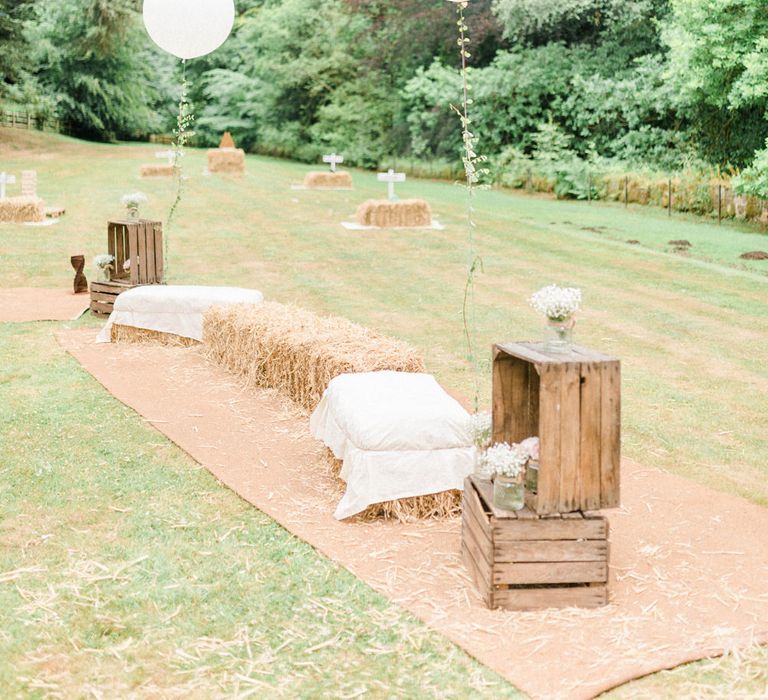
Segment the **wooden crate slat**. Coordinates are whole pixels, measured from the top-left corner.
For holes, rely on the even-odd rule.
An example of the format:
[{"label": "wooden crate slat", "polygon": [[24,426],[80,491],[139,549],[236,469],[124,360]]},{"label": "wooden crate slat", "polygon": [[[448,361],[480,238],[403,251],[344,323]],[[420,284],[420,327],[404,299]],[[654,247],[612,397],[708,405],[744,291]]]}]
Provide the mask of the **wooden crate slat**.
[{"label": "wooden crate slat", "polygon": [[90,304],[90,309],[96,313],[105,314],[110,314],[112,310],[112,304],[95,300],[92,300]]},{"label": "wooden crate slat", "polygon": [[492,593],[493,589],[489,582],[490,578],[484,579],[477,564],[473,558],[465,542],[462,539],[461,550],[462,561],[469,572],[472,579],[486,606],[492,607],[493,603]]},{"label": "wooden crate slat", "polygon": [[494,591],[494,603],[500,607],[518,610],[535,610],[556,607],[574,607],[591,608],[607,604],[607,585],[590,585],[589,586],[567,587],[552,589],[503,589]]},{"label": "wooden crate slat", "polygon": [[577,521],[540,519],[533,521],[517,521],[513,524],[504,523],[504,527],[493,525],[493,536],[495,544],[528,540],[576,540],[580,539],[591,540],[604,539],[607,535],[605,519],[584,519]]},{"label": "wooden crate slat", "polygon": [[139,276],[138,265],[136,260],[136,256],[138,252],[138,228],[135,226],[127,226],[127,237],[128,249],[130,256],[130,269],[129,273],[130,283],[133,285],[138,285],[139,281]]},{"label": "wooden crate slat", "polygon": [[558,507],[560,499],[560,483],[561,399],[561,386],[563,379],[564,369],[561,364],[550,364],[541,367],[539,392],[541,399],[539,427],[540,445],[540,461],[536,510],[540,513],[559,512],[563,509]]},{"label": "wooden crate slat", "polygon": [[601,452],[601,506],[605,508],[616,507],[620,504],[620,484],[619,479],[620,457],[620,364],[617,360],[602,365],[601,418],[601,437],[603,448]]},{"label": "wooden crate slat", "polygon": [[145,259],[146,263],[146,278],[148,282],[157,280],[155,254],[155,248],[154,227],[153,222],[147,221],[144,224],[144,232],[146,251]]},{"label": "wooden crate slat", "polygon": [[607,557],[607,542],[603,540],[583,540],[539,540],[496,542],[494,550],[496,563],[570,562],[605,562]]},{"label": "wooden crate slat", "polygon": [[581,379],[580,364],[566,362],[563,366],[563,378],[561,384],[560,441],[560,479],[559,498],[557,503],[549,512],[565,512],[577,510],[579,506],[578,499],[581,491],[580,478],[581,435],[580,428],[580,420],[573,419],[581,414]]},{"label": "wooden crate slat", "polygon": [[565,584],[599,582],[607,583],[607,562],[545,562],[523,563],[495,563],[493,569],[493,581],[494,585],[505,584],[524,584],[528,585],[561,583]]},{"label": "wooden crate slat", "polygon": [[[137,267],[139,284],[145,284],[148,282],[147,269],[147,261],[146,226],[144,221],[138,223],[136,230],[136,234],[138,242],[138,249],[134,249],[138,251],[138,263]],[[132,260],[132,269],[133,267],[133,258]]]},{"label": "wooden crate slat", "polygon": [[578,501],[582,509],[600,509],[602,495],[601,488],[601,451],[600,428],[602,412],[601,394],[602,390],[602,373],[599,364],[587,363],[581,366],[582,383],[581,388],[582,400],[580,410],[580,424],[581,428],[580,451],[581,481]]},{"label": "wooden crate slat", "polygon": [[90,296],[92,300],[106,303],[113,304],[118,294],[112,294],[101,292],[91,290]]},{"label": "wooden crate slat", "polygon": [[465,529],[465,524],[463,521],[462,526],[462,541],[463,545],[467,550],[472,560],[475,573],[482,581],[483,585],[490,587],[492,578],[492,566],[484,557],[482,553],[481,548],[477,541],[476,536],[470,528]]},{"label": "wooden crate slat", "polygon": [[156,281],[161,284],[164,280],[164,257],[163,240],[162,225],[158,222],[154,222],[153,225],[155,244],[155,257]]}]

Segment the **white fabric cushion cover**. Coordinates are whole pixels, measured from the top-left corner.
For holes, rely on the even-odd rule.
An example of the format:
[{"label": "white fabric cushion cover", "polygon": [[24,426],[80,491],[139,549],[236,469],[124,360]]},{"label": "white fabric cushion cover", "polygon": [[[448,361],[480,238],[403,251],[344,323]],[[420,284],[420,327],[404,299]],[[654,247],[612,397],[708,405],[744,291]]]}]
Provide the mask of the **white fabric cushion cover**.
[{"label": "white fabric cushion cover", "polygon": [[388,371],[339,375],[330,382],[320,402],[310,418],[310,429],[314,437],[323,441],[343,463],[341,476],[347,483],[347,489],[334,515],[339,519],[346,518],[375,503],[463,488],[463,480],[472,471],[474,452],[468,427],[469,415],[458,402],[448,395],[431,375]]},{"label": "white fabric cushion cover", "polygon": [[263,302],[263,294],[257,290],[231,287],[220,287],[173,285],[144,285],[126,291],[117,296],[112,312],[97,338],[97,342],[110,342],[111,328],[114,323],[128,326],[169,333],[202,341],[202,315],[210,306],[243,303],[254,304]]}]

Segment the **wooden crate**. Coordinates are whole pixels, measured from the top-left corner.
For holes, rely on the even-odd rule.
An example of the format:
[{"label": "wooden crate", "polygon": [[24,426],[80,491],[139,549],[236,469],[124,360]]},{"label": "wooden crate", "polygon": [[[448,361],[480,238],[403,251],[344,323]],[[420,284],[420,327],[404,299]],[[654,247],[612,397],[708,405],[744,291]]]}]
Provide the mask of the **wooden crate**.
[{"label": "wooden crate", "polygon": [[564,515],[538,516],[526,508],[518,512],[496,509],[492,503],[492,485],[469,476],[465,481],[462,508],[462,559],[488,608],[527,610],[555,607],[596,607],[607,604],[608,561],[608,523],[604,517],[592,514],[572,513]]},{"label": "wooden crate", "polygon": [[[140,219],[135,221],[123,220],[108,222],[108,253],[115,257],[112,280],[118,282],[126,282],[132,285],[162,283],[164,271],[163,264],[163,250],[162,225],[160,221]],[[126,261],[130,261],[130,268],[126,272],[124,265]]]},{"label": "wooden crate", "polygon": [[536,495],[526,491],[526,505],[537,514],[565,513],[582,510],[594,510],[618,506],[620,497],[620,363],[618,359],[578,346],[569,352],[556,354],[545,351],[542,343],[506,343],[493,346],[493,441],[498,442],[518,442],[530,436],[539,436],[540,444],[538,490]]},{"label": "wooden crate", "polygon": [[97,315],[108,315],[112,312],[115,299],[123,292],[136,286],[124,281],[111,281],[107,282],[90,282],[90,310]]}]

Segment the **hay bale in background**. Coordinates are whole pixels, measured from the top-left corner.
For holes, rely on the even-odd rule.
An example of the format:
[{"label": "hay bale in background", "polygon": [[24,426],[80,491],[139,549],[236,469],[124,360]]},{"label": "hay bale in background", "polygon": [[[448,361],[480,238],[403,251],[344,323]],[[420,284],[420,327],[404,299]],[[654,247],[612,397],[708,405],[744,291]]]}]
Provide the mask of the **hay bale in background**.
[{"label": "hay bale in background", "polygon": [[248,385],[278,389],[309,411],[314,409],[331,379],[343,373],[388,370],[411,372],[424,372],[423,358],[409,345],[338,317],[321,317],[303,308],[271,302],[257,305],[240,305],[228,307],[213,307],[205,312],[203,319],[203,341],[207,356],[242,378]]},{"label": "hay bale in background", "polygon": [[179,347],[187,347],[199,345],[199,341],[192,338],[185,337],[174,334],[119,324],[113,324],[110,330],[110,338],[112,343],[124,343],[147,344],[163,345]]},{"label": "hay bale in background", "polygon": [[238,149],[221,148],[217,149],[210,149],[207,151],[208,165],[208,171],[212,173],[228,173],[243,174],[245,171],[245,154],[243,149]]},{"label": "hay bale in background", "polygon": [[174,165],[167,163],[161,163],[157,164],[145,164],[140,167],[140,177],[172,177],[174,174]]},{"label": "hay bale in background", "polygon": [[303,185],[308,188],[352,188],[352,182],[350,174],[345,171],[338,171],[334,172],[326,171],[311,171],[305,175]]},{"label": "hay bale in background", "polygon": [[419,199],[409,199],[400,201],[378,200],[367,200],[358,207],[356,214],[357,223],[361,225],[383,227],[403,227],[430,226],[432,222],[432,215],[430,207],[426,201]]},{"label": "hay bale in background", "polygon": [[40,222],[45,220],[45,210],[43,206],[43,201],[40,197],[24,196],[18,196],[0,200],[0,222],[22,223],[31,222]]},{"label": "hay bale in background", "polygon": [[[437,493],[388,501],[370,505],[365,510],[351,518],[363,521],[384,520],[395,520],[399,522],[411,522],[415,520],[442,519],[455,517],[461,515],[461,506],[462,492],[457,489]],[[330,449],[326,448],[323,453],[325,461],[340,487],[340,494],[344,489],[344,482],[340,476],[342,461],[335,458]]]}]

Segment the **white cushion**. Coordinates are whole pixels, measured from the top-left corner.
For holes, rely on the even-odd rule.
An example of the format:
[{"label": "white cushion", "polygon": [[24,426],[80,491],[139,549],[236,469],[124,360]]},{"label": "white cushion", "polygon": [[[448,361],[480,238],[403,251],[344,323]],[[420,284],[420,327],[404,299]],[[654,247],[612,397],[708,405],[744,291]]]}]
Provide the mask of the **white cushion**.
[{"label": "white cushion", "polygon": [[216,305],[226,305],[238,303],[262,303],[263,294],[256,290],[231,287],[186,286],[182,285],[144,285],[123,292],[116,298],[112,312],[97,338],[97,342],[110,342],[111,326],[116,323],[122,325],[169,333],[202,341],[202,315],[210,307]]},{"label": "white cushion", "polygon": [[310,419],[310,428],[313,436],[323,441],[343,463],[341,476],[347,483],[346,492],[334,515],[340,519],[350,516],[375,503],[463,488],[463,479],[472,471],[474,452],[468,426],[469,416],[459,403],[447,394],[431,375],[388,371],[340,375],[332,380]]}]

